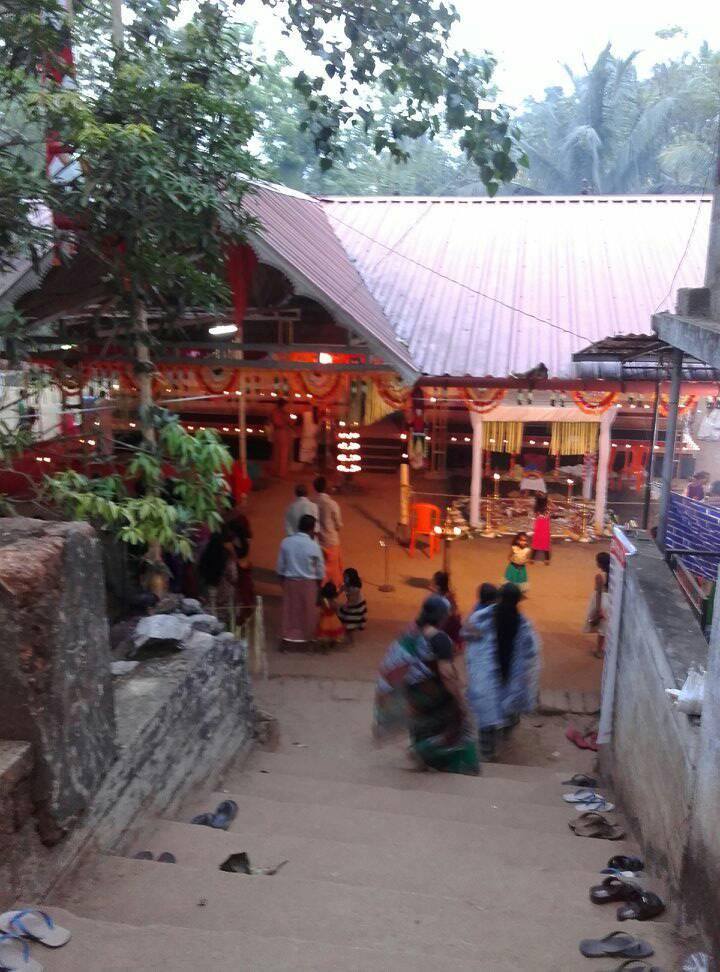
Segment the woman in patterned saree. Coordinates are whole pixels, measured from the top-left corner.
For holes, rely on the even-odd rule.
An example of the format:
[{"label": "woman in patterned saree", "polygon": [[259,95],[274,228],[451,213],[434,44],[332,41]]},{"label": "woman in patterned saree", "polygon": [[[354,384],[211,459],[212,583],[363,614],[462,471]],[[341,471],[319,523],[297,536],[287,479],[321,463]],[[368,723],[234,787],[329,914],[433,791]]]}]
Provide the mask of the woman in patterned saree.
[{"label": "woman in patterned saree", "polygon": [[439,628],[449,613],[449,604],[442,596],[434,595],[425,600],[418,618],[391,646],[380,668],[376,694],[374,735],[379,740],[404,728],[409,731],[413,756],[422,768],[448,772],[476,775],[479,771],[479,760],[473,732],[466,712],[462,687],[455,666],[452,640]]}]

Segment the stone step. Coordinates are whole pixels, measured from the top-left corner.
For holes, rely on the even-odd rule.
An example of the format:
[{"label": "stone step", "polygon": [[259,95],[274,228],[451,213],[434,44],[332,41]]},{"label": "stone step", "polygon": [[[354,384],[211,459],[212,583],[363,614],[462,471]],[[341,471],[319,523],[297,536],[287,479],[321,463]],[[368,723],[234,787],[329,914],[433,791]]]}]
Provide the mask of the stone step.
[{"label": "stone step", "polygon": [[[402,892],[316,881],[253,877],[110,857],[99,857],[63,896],[59,891],[51,902],[84,916],[136,925],[168,925],[210,931],[232,931],[267,937],[297,938],[339,946],[420,950],[430,957],[484,960],[494,969],[549,970],[572,968],[578,959],[577,942],[580,937],[605,935],[612,926],[611,915],[586,900],[575,902],[555,893],[551,881],[540,898],[526,891],[525,881],[509,889],[502,872],[487,871],[484,884],[471,899]],[[659,955],[671,944],[670,929],[661,922],[638,926],[639,933],[655,944]],[[433,862],[421,859],[427,869],[429,889],[432,885]],[[505,908],[496,897],[501,893],[511,906]],[[513,894],[506,899],[503,887]]]},{"label": "stone step", "polygon": [[296,795],[300,802],[326,802],[323,794],[329,786],[338,798],[371,797],[384,795],[383,791],[391,790],[395,793],[406,793],[416,808],[426,803],[430,810],[442,800],[444,805],[462,805],[463,800],[470,801],[474,810],[478,801],[488,800],[492,803],[515,803],[520,802],[567,809],[567,805],[561,797],[572,789],[561,786],[559,781],[527,782],[482,776],[478,778],[454,774],[420,773],[409,768],[403,769],[388,767],[385,773],[377,771],[367,773],[364,780],[349,779],[341,780],[326,775],[319,779],[311,775],[277,772],[264,768],[256,770],[249,766],[245,773],[229,776],[224,779],[221,789],[273,799],[293,799]]},{"label": "stone step", "polygon": [[[226,784],[241,778],[246,770],[264,770],[314,778],[385,785],[393,785],[399,781],[404,789],[410,777],[418,779],[420,788],[430,787],[449,792],[461,793],[473,788],[477,780],[453,774],[417,773],[406,756],[406,746],[398,745],[344,755],[332,755],[292,746],[285,748],[281,745],[277,751],[255,750],[248,759],[240,761],[225,774]],[[547,783],[551,781],[562,791],[561,783],[580,771],[570,757],[548,767],[519,765],[500,763],[485,763],[482,767],[482,778],[508,780],[531,783]]]},{"label": "stone step", "polygon": [[[311,846],[329,844],[348,854],[372,853],[408,856],[426,854],[432,859],[462,857],[468,853],[468,848],[481,847],[489,862],[499,867],[506,865],[533,868],[584,870],[588,876],[588,887],[613,853],[638,854],[638,847],[630,841],[611,842],[575,837],[568,829],[567,834],[543,834],[541,840],[533,830],[524,831],[495,824],[480,827],[472,824],[427,821],[422,818],[365,811],[346,811],[340,814],[332,808],[297,806],[270,803],[254,807],[252,813],[248,813],[246,804],[226,836],[231,850],[253,850],[251,846],[239,846],[234,842],[239,839],[241,845],[263,846],[274,853],[274,845],[267,842],[277,839],[279,859],[285,859],[281,847],[293,846],[293,840]],[[157,821],[156,828],[161,830],[167,824],[195,830],[213,836],[221,832],[189,824],[188,814],[178,821]],[[155,829],[133,845],[133,849],[174,850],[155,844],[147,845],[147,840],[155,841]]]},{"label": "stone step", "polygon": [[[217,831],[210,828],[162,820],[151,832],[142,836],[125,855],[131,859],[136,851],[150,850],[156,857],[164,851],[172,852],[182,866],[214,870],[231,854],[245,851],[254,866],[269,867],[288,861],[272,879],[319,880],[391,890],[426,893],[428,889],[428,857],[442,859],[443,866],[432,868],[432,893],[448,897],[475,897],[488,873],[502,872],[504,882],[514,887],[522,886],[529,895],[531,886],[543,892],[549,881],[555,896],[564,896],[573,901],[585,901],[590,886],[603,880],[599,871],[608,859],[597,846],[592,860],[577,859],[573,854],[573,845],[568,841],[564,855],[549,855],[530,840],[508,848],[488,840],[480,840],[462,850],[441,848],[439,842],[425,847],[425,855],[420,855],[418,842],[398,840],[390,855],[387,848],[281,834],[263,836]],[[499,899],[493,889],[493,902]]]},{"label": "stone step", "polygon": [[429,957],[421,951],[410,949],[395,949],[386,944],[380,949],[361,946],[350,947],[279,937],[263,937],[244,931],[204,930],[153,924],[138,926],[84,918],[53,907],[52,914],[60,924],[72,930],[72,938],[67,946],[53,950],[43,950],[39,957],[47,972],[152,972],[166,968],[176,972],[235,972],[239,970],[261,970],[265,972],[337,972],[342,969],[360,972],[387,972],[390,960],[392,969],[401,972],[520,972],[520,966],[503,962],[500,966],[485,961],[452,959],[441,956]]},{"label": "stone step", "polygon": [[433,833],[451,823],[476,829],[488,825],[567,837],[578,840],[569,830],[568,823],[578,816],[575,808],[560,802],[557,807],[502,799],[485,790],[477,799],[447,794],[418,791],[407,792],[387,787],[356,787],[352,784],[337,784],[330,781],[318,781],[314,787],[298,785],[293,792],[280,786],[273,797],[246,795],[236,789],[220,791],[191,800],[182,818],[188,820],[196,814],[211,810],[224,799],[235,799],[241,811],[232,828],[238,830],[258,816],[275,815],[280,819],[284,810],[292,809],[294,814],[319,812],[345,818],[360,819],[366,814],[376,818],[400,815],[412,818],[414,828]]}]

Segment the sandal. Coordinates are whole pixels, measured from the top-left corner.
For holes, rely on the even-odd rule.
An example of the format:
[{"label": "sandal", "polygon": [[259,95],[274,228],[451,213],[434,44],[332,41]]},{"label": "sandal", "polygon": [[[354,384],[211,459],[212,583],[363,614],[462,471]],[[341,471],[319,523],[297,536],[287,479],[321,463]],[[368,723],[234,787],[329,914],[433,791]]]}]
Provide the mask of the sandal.
[{"label": "sandal", "polygon": [[653,892],[642,890],[638,890],[628,902],[617,910],[617,921],[623,921],[632,919],[642,921],[653,919],[665,911],[665,905],[661,898]]},{"label": "sandal", "polygon": [[36,961],[30,957],[29,947],[27,943],[16,936],[5,933],[0,933],[0,968],[5,972],[44,972],[43,967]]},{"label": "sandal", "polygon": [[580,813],[576,821],[569,822],[570,829],[578,836],[611,840],[622,840],[625,836],[625,831],[618,825],[611,822],[601,813],[594,811],[585,811]]},{"label": "sandal", "polygon": [[598,782],[596,778],[580,773],[574,775],[568,780],[562,781],[561,785],[565,786],[569,786],[593,788],[597,786]]},{"label": "sandal", "polygon": [[596,751],[598,750],[597,739],[597,732],[592,731],[584,734],[575,726],[569,725],[566,731],[566,738],[575,744],[578,748]]},{"label": "sandal", "polygon": [[652,946],[644,941],[624,932],[615,931],[600,939],[585,939],[580,941],[579,950],[584,956],[590,958],[608,956],[633,959],[640,959],[648,957],[654,954]]},{"label": "sandal", "polygon": [[236,802],[232,800],[223,800],[217,807],[214,813],[206,813],[200,814],[192,818],[191,823],[199,825],[208,826],[215,829],[227,830],[230,825],[237,815],[238,811],[238,806]]},{"label": "sandal", "polygon": [[631,879],[625,879],[615,876],[605,878],[601,885],[591,887],[590,892],[590,900],[596,904],[602,904],[620,901],[627,901],[636,893],[642,889],[638,882]]},{"label": "sandal", "polygon": [[631,856],[619,855],[615,855],[608,860],[606,868],[615,870],[626,871],[639,872],[644,870],[644,863],[640,858]]},{"label": "sandal", "polygon": [[643,962],[637,962],[633,959],[630,959],[618,965],[614,970],[608,970],[608,972],[662,972],[662,969],[656,966]]},{"label": "sandal", "polygon": [[0,915],[0,931],[54,948],[60,947],[66,944],[71,936],[70,931],[57,925],[49,915],[43,911],[31,909],[9,911]]},{"label": "sandal", "polygon": [[571,793],[563,794],[563,800],[568,803],[575,804],[582,804],[599,802],[605,799],[601,794],[589,788],[580,788]]}]

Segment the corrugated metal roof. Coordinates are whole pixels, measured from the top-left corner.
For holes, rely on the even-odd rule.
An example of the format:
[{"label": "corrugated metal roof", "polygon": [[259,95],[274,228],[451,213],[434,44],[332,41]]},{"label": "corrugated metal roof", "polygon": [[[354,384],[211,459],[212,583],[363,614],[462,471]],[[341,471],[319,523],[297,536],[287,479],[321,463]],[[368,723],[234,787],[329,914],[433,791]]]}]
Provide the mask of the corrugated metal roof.
[{"label": "corrugated metal roof", "polygon": [[314,299],[330,310],[336,321],[367,339],[369,347],[387,363],[396,367],[404,377],[414,380],[418,376],[408,350],[359,274],[335,233],[319,200],[282,187],[260,183],[244,198],[244,204],[261,225],[250,234],[250,243],[256,251],[259,259],[280,269],[292,282],[296,291]]},{"label": "corrugated metal roof", "polygon": [[591,343],[616,334],[651,333],[651,314],[659,307],[672,306],[678,287],[703,285],[711,197],[638,196],[522,197],[483,198],[334,197],[322,202],[339,239],[391,323],[397,337],[408,346],[417,370],[431,376],[503,377],[524,372],[543,362],[552,377],[566,378],[576,374],[571,355]]}]

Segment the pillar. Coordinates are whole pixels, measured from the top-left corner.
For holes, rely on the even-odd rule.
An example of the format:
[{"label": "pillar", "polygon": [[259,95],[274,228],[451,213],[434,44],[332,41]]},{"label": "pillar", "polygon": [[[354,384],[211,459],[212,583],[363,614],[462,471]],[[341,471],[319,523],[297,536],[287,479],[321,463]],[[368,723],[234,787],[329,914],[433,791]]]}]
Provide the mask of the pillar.
[{"label": "pillar", "polygon": [[599,447],[596,484],[594,524],[596,533],[601,534],[604,529],[607,501],[610,455],[611,451],[611,428],[617,411],[613,408],[609,408],[602,417],[600,424]]},{"label": "pillar", "polygon": [[470,415],[473,433],[472,444],[472,457],[470,499],[470,526],[477,529],[480,525],[480,512],[482,488],[483,456],[483,421],[481,415],[471,409]]},{"label": "pillar", "polygon": [[667,523],[667,516],[669,505],[673,474],[674,457],[677,428],[683,355],[683,350],[673,348],[671,356],[671,383],[665,439],[665,448],[662,475],[661,491],[658,516],[658,544],[664,551]]}]

